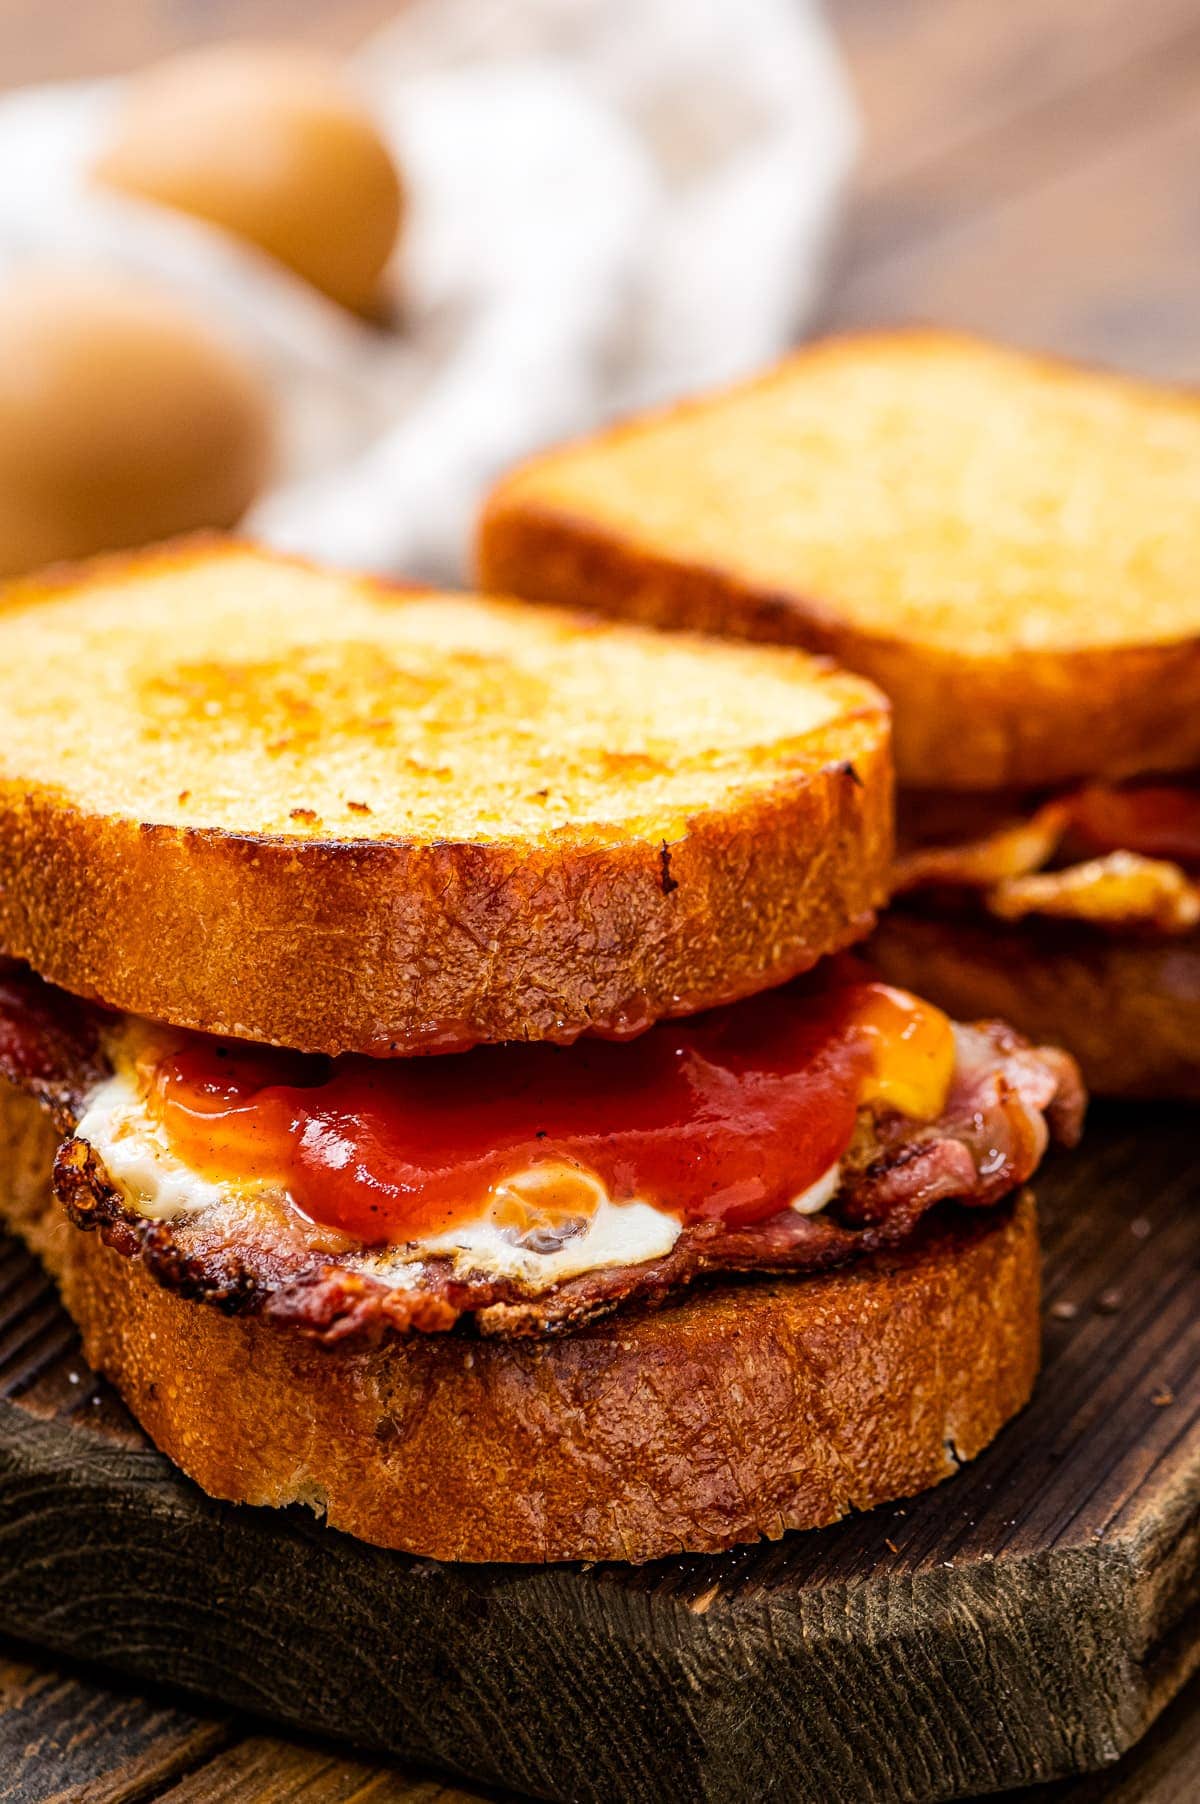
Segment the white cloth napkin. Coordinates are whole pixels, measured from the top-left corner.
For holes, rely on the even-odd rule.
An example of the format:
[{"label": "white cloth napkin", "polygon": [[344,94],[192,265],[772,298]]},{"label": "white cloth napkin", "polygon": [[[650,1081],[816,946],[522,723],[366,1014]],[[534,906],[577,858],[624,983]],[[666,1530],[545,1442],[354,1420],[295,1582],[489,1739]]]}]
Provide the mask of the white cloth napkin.
[{"label": "white cloth napkin", "polygon": [[794,339],[816,299],[827,239],[855,145],[854,115],[835,50],[813,0],[414,0],[359,52],[351,66],[393,147],[413,204],[393,278],[403,299],[403,331],[390,333],[361,324],[262,257],[198,222],[90,186],[86,172],[120,92],[120,83],[56,84],[0,98],[0,276],[23,261],[53,257],[125,270],[174,291],[252,355],[271,380],[281,420],[278,478],[246,524],[267,542],[347,564],[448,580],[465,575],[478,501],[493,476],[521,455],[626,410],[743,374]]}]

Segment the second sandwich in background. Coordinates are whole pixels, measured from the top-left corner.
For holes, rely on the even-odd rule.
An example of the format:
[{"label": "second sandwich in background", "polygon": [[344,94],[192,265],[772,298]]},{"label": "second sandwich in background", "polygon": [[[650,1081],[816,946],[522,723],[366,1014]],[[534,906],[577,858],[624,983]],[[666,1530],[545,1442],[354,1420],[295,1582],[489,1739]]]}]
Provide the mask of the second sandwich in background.
[{"label": "second sandwich in background", "polygon": [[1070,1047],[1095,1091],[1127,1095],[1200,1096],[1200,507],[1200,407],[1190,395],[929,330],[832,340],[809,348],[749,385],[647,417],[536,460],[503,480],[487,505],[479,540],[479,573],[488,587],[650,622],[807,645],[875,679],[893,698],[901,798],[895,900],[872,945],[882,971],[963,1016],[999,1012],[1029,1033]]}]

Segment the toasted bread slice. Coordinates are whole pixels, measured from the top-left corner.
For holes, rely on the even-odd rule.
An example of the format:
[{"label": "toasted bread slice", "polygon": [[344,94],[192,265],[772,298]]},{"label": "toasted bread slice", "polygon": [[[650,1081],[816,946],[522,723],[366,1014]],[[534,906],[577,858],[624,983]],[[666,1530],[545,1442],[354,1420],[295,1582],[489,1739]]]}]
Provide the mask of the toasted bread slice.
[{"label": "toasted bread slice", "polygon": [[967,789],[1044,784],[1200,764],[1200,407],[1195,396],[927,330],[864,335],[814,344],[753,383],[616,428],[536,460],[503,480],[487,504],[478,541],[479,578],[488,587],[670,626],[807,645],[874,679],[895,703],[897,775],[902,783]]},{"label": "toasted bread slice", "polygon": [[1065,1047],[1077,1058],[1089,1089],[1101,1095],[1200,1099],[1200,930],[1178,939],[1144,938],[1090,930],[1074,922],[1024,921],[1012,926],[997,921],[955,918],[897,908],[883,915],[865,953],[892,983],[918,985],[929,999],[964,1018],[996,1014],[1029,1036]]},{"label": "toasted bread slice", "polygon": [[891,840],[888,705],[869,685],[799,653],[667,638],[497,601],[399,590],[221,542],[192,542],[14,587],[0,601],[0,948],[77,994],[171,1023],[312,1050],[401,1053],[507,1039],[571,1039],[587,1029],[618,1034],[782,981],[865,932],[885,887]]},{"label": "toasted bread slice", "polygon": [[56,1277],[92,1364],[110,1378],[155,1442],[212,1495],[255,1504],[306,1503],[358,1538],[444,1560],[646,1559],[683,1550],[702,1552],[831,1522],[849,1512],[926,1489],[980,1451],[1029,1397],[1039,1358],[1039,1263],[1034,1203],[946,1215],[912,1248],[822,1276],[721,1284],[669,1308],[633,1311],[561,1338],[514,1346],[451,1335],[394,1337],[372,1348],[318,1346],[292,1326],[226,1315],[159,1287],[144,1266],[70,1224],[49,1197],[48,1174],[57,1135],[35,1103],[0,1082],[0,1215],[21,1233]]}]

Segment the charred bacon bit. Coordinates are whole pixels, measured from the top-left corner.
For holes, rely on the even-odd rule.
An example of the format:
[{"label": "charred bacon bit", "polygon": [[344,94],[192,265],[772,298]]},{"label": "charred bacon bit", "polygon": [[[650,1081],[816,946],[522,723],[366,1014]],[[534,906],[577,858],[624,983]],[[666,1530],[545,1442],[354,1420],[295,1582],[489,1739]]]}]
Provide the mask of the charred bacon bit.
[{"label": "charred bacon bit", "polygon": [[[484,1334],[512,1337],[562,1332],[629,1302],[659,1303],[705,1274],[724,1272],[801,1273],[823,1270],[911,1239],[928,1209],[947,1198],[973,1207],[991,1205],[1032,1176],[1051,1134],[1069,1145],[1079,1136],[1085,1098],[1076,1066],[1065,1052],[1031,1046],[999,1023],[956,1028],[957,1060],[947,1103],[938,1121],[921,1124],[894,1112],[862,1111],[857,1139],[842,1167],[842,1187],[824,1211],[809,1215],[786,1208],[767,1220],[743,1226],[701,1219],[684,1226],[670,1254],[645,1264],[591,1271],[532,1296],[516,1280],[457,1275],[448,1259],[425,1260],[407,1285],[389,1283],[355,1263],[356,1249],[334,1254],[314,1250],[284,1200],[229,1198],[191,1215],[160,1222],[140,1214],[115,1186],[93,1148],[72,1134],[59,1149],[54,1187],[69,1216],[124,1256],[138,1256],[159,1282],[186,1297],[235,1313],[256,1313],[327,1343],[371,1340],[392,1332],[444,1332],[466,1317]],[[36,1095],[71,1130],[84,1093],[108,1071],[99,1049],[104,1015],[84,1004],[63,1003],[39,980],[6,975],[0,989],[0,1044],[9,1049],[4,1073]]]}]

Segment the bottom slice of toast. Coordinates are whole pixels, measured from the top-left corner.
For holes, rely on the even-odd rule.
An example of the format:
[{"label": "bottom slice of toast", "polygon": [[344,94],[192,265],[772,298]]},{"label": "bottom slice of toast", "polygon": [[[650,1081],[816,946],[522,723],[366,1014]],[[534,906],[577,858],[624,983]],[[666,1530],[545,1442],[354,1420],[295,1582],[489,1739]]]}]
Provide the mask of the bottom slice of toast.
[{"label": "bottom slice of toast", "polygon": [[92,1365],[110,1379],[155,1443],[212,1496],[258,1505],[309,1504],[337,1528],[384,1547],[460,1561],[644,1560],[679,1551],[706,1552],[813,1526],[931,1487],[983,1449],[1030,1395],[1038,1364],[1040,1268],[1035,1206],[1028,1192],[1000,1209],[942,1214],[911,1248],[817,1276],[723,1282],[660,1310],[628,1310],[559,1338],[507,1344],[457,1334],[392,1336],[373,1345],[319,1345],[294,1327],[232,1314],[163,1289],[142,1265],[68,1222],[48,1188],[57,1134],[35,1103],[0,1081],[0,1213],[54,1275]]}]

